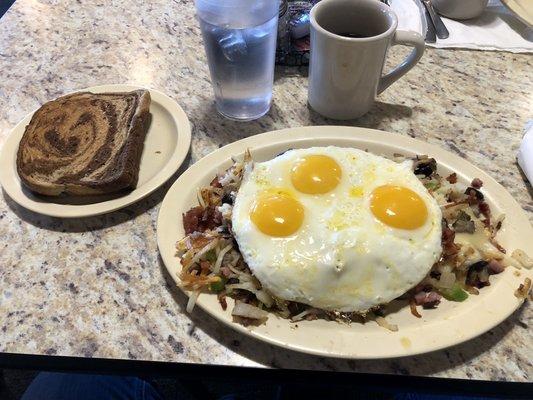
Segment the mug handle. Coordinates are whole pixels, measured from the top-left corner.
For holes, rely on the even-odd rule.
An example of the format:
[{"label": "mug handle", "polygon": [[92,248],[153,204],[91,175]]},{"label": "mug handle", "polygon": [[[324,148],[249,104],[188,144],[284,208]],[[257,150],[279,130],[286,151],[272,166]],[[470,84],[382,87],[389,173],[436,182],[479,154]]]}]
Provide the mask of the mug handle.
[{"label": "mug handle", "polygon": [[406,73],[419,61],[423,54],[425,49],[425,45],[424,38],[416,32],[408,31],[396,31],[392,41],[392,46],[397,45],[404,45],[414,47],[413,51],[408,56],[402,63],[389,73],[381,77],[378,87],[378,95],[382,92]]}]

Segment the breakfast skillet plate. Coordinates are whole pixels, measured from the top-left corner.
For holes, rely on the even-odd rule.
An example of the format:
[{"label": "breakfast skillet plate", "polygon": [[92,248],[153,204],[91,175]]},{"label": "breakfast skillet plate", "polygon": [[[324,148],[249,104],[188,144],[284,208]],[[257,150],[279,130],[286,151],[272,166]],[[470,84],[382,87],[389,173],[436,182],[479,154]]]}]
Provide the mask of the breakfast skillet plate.
[{"label": "breakfast skillet plate", "polygon": [[[156,90],[148,89],[151,97],[150,112],[152,116],[151,123],[146,136],[140,166],[138,183],[135,189],[129,192],[116,194],[74,198],[70,197],[50,197],[34,194],[22,185],[17,172],[16,161],[18,147],[26,127],[31,119],[33,112],[29,114],[15,126],[4,145],[0,157],[0,184],[10,197],[21,206],[38,213],[51,216],[67,218],[84,217],[102,214],[116,210],[129,205],[147,196],[167,181],[178,169],[188,153],[191,141],[191,131],[189,121],[183,109],[171,98]],[[144,87],[128,85],[103,85],[80,90],[96,93],[133,91]]]},{"label": "breakfast skillet plate", "polygon": [[[355,322],[350,324],[322,320],[291,322],[271,313],[266,323],[257,327],[245,327],[232,321],[233,300],[229,298],[227,310],[223,311],[215,294],[201,294],[195,304],[224,324],[247,335],[285,348],[317,355],[359,359],[389,358],[418,354],[445,348],[466,341],[483,333],[500,323],[524,302],[513,294],[526,277],[533,278],[533,271],[508,267],[504,272],[491,278],[491,286],[482,289],[478,296],[472,295],[462,303],[443,300],[437,309],[421,310],[422,318],[414,318],[405,302],[394,301],[386,307],[387,322],[398,325],[398,332],[392,332],[371,321],[364,324]],[[197,188],[208,185],[218,171],[222,171],[232,165],[231,157],[241,158],[247,148],[255,161],[266,161],[288,149],[331,145],[363,149],[379,155],[391,156],[395,153],[411,156],[425,154],[437,159],[439,172],[444,175],[456,172],[460,182],[468,183],[477,176],[484,182],[483,192],[495,215],[505,212],[506,218],[497,239],[510,252],[517,248],[524,250],[529,256],[533,255],[532,241],[533,231],[526,214],[506,190],[488,175],[465,160],[440,148],[408,137],[376,130],[352,127],[317,126],[286,129],[265,133],[238,141],[221,148],[200,160],[191,167],[173,184],[163,201],[158,215],[157,236],[159,250],[168,271],[178,286],[180,267],[175,245],[178,240],[184,237],[182,214],[197,204]]]}]

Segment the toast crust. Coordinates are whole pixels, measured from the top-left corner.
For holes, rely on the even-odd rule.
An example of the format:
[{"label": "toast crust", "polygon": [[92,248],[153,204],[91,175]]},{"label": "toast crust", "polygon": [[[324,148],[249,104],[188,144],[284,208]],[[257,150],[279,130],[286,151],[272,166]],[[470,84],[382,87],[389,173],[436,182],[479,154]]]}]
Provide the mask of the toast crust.
[{"label": "toast crust", "polygon": [[95,94],[87,92],[81,92],[61,97],[45,104],[35,112],[22,137],[17,154],[17,170],[22,183],[31,190],[37,193],[50,196],[69,195],[79,196],[112,193],[136,187],[138,179],[140,162],[146,135],[150,121],[150,93],[145,90],[137,90],[132,92]]}]

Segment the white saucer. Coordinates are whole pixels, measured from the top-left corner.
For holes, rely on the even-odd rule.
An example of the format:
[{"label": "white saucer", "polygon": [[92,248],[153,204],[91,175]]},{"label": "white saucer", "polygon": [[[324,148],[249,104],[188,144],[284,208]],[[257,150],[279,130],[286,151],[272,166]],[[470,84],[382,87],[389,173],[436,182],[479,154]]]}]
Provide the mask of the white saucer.
[{"label": "white saucer", "polygon": [[[191,131],[189,121],[183,109],[172,99],[159,91],[149,89],[151,97],[150,111],[152,115],[151,123],[145,139],[137,187],[132,191],[124,194],[104,196],[93,196],[89,198],[57,198],[38,195],[30,191],[22,185],[16,170],[16,157],[18,146],[26,127],[32,117],[33,111],[17,124],[4,144],[0,157],[0,183],[9,197],[22,206],[32,211],[46,215],[65,218],[84,217],[107,213],[129,205],[145,197],[154,191],[169,179],[178,169],[188,153],[191,141]],[[80,90],[96,93],[130,91],[143,88],[138,86],[126,85],[103,85]]]}]

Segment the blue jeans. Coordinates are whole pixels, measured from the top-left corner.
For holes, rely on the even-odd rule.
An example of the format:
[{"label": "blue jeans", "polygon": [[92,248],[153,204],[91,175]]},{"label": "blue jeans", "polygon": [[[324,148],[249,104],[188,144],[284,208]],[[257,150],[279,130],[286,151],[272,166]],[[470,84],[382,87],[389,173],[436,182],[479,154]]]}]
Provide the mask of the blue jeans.
[{"label": "blue jeans", "polygon": [[[152,385],[145,381],[135,377],[130,377],[78,374],[41,372],[34,380],[23,395],[22,400],[122,400],[164,400]],[[274,384],[269,398],[273,400],[298,398],[301,394],[310,399],[319,398],[326,398],[322,395],[316,397],[319,393],[311,386],[307,388],[289,389]],[[395,400],[490,400],[480,397],[472,397],[437,395],[430,395],[406,393],[400,393],[386,397]],[[223,396],[218,400],[229,400],[256,399],[256,394],[240,393]]]},{"label": "blue jeans", "polygon": [[41,372],[37,376],[26,390],[21,400],[92,400],[96,399],[107,400],[163,400],[159,393],[147,382],[135,377],[128,377],[96,375]]}]

